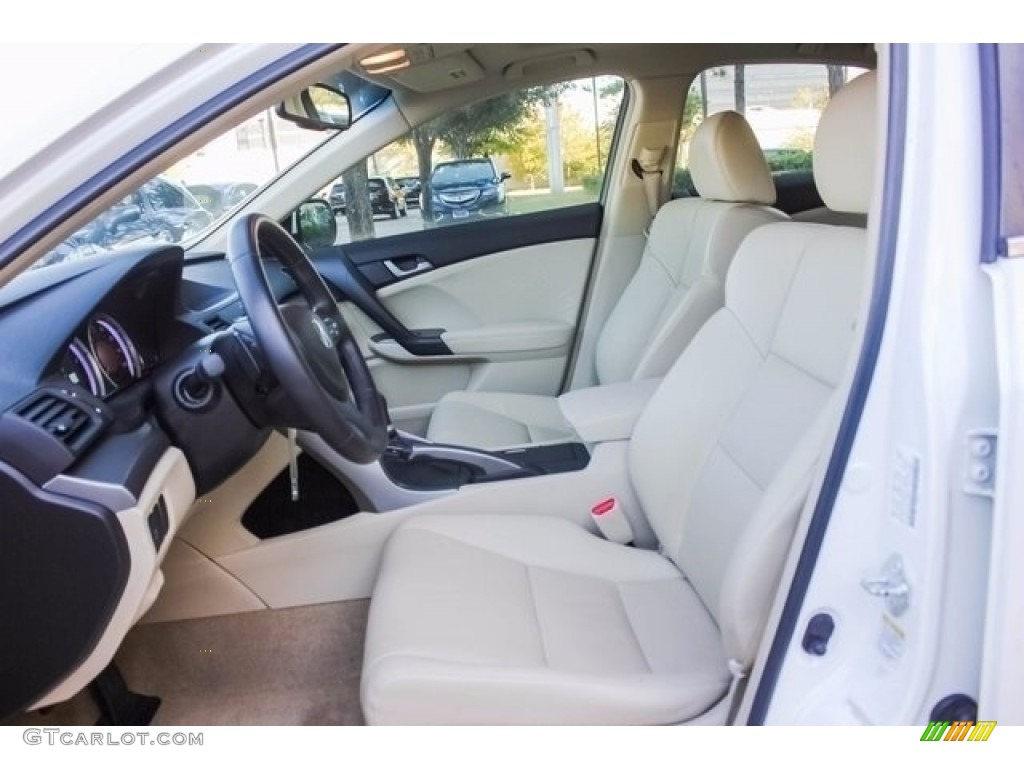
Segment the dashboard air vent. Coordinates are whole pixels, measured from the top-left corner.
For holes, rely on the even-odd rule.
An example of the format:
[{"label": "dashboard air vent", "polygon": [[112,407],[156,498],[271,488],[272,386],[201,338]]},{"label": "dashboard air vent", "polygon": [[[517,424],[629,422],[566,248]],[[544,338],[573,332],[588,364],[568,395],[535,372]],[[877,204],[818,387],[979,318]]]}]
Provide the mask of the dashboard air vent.
[{"label": "dashboard air vent", "polygon": [[99,425],[90,415],[84,404],[60,397],[48,392],[41,392],[39,396],[20,406],[16,412],[23,419],[33,424],[62,442],[73,450],[78,447],[83,447]]},{"label": "dashboard air vent", "polygon": [[0,460],[16,468],[37,483],[44,483],[71,465],[98,437],[109,421],[109,413],[105,405],[85,391],[73,386],[47,386],[34,392],[0,416]]}]

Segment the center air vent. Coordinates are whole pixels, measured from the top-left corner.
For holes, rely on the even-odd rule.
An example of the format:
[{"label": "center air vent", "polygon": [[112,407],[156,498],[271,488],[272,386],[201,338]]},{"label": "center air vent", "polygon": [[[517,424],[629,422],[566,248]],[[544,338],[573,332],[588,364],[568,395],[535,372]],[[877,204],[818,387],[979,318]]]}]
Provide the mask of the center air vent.
[{"label": "center air vent", "polygon": [[71,465],[100,434],[106,423],[106,413],[103,404],[82,390],[72,387],[48,387],[37,391],[0,416],[0,459],[19,470],[37,483],[44,483]]}]

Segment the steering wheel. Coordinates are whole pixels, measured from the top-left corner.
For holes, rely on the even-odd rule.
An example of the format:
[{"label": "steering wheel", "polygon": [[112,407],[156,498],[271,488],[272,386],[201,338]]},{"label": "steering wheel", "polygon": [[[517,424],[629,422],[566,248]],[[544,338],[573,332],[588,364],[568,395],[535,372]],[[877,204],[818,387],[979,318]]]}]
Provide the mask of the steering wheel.
[{"label": "steering wheel", "polygon": [[[388,420],[387,408],[375,385],[359,346],[341,315],[333,295],[300,245],[272,218],[251,213],[235,221],[229,234],[228,258],[242,303],[269,367],[278,380],[298,418],[319,434],[332,448],[348,460],[364,465],[378,459],[387,444]],[[292,277],[304,302],[278,306],[266,267],[266,259],[276,259]]]}]

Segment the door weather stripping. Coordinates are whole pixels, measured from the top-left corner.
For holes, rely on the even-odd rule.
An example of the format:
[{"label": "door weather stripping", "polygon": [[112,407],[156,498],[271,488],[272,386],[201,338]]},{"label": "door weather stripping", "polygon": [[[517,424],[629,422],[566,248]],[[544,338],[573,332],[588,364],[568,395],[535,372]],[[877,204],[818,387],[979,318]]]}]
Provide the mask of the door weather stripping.
[{"label": "door weather stripping", "polygon": [[894,617],[898,617],[906,612],[910,605],[910,586],[906,578],[903,561],[900,555],[894,554],[884,563],[881,577],[870,579],[862,579],[861,586],[868,594],[885,599],[888,612]]}]

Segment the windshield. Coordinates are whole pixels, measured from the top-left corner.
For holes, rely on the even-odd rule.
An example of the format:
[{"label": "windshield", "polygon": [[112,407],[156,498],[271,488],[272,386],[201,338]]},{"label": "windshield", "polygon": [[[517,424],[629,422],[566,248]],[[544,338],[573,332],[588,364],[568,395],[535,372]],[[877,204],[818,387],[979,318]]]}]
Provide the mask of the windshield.
[{"label": "windshield", "polygon": [[[311,131],[278,117],[273,109],[268,109],[238,125],[141,185],[66,239],[34,264],[33,268],[104,255],[124,248],[155,243],[179,243],[188,241],[211,229],[267,183],[323,142],[336,135],[336,131]],[[352,103],[353,123],[387,98],[388,91],[348,73],[339,73],[327,79],[346,91]]]},{"label": "windshield", "polygon": [[67,238],[35,264],[34,268],[106,254],[123,248],[151,243],[180,243],[201,234],[223,219],[273,177],[334,134],[305,130],[276,116],[272,110],[267,110],[218,137],[199,150],[143,184]]}]

